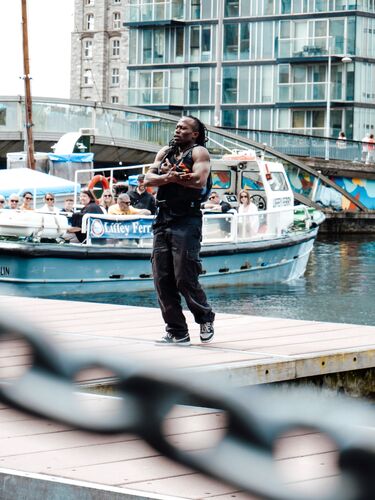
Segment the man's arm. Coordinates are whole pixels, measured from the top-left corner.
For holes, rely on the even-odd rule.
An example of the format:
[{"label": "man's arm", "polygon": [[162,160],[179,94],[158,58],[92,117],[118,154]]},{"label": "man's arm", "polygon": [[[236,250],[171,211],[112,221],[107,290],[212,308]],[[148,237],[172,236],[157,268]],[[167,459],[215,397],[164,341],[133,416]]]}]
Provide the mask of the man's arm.
[{"label": "man's arm", "polygon": [[149,169],[145,177],[144,182],[144,186],[155,186],[157,187],[165,184],[170,182],[170,171],[159,175],[159,168],[169,146],[166,146],[160,150],[157,154],[154,161],[153,165]]},{"label": "man's arm", "polygon": [[198,189],[200,190],[206,186],[208,177],[210,172],[210,157],[206,147],[200,146],[193,149],[192,156],[193,162],[193,173],[181,173],[176,180],[172,181],[177,183],[186,187]]}]

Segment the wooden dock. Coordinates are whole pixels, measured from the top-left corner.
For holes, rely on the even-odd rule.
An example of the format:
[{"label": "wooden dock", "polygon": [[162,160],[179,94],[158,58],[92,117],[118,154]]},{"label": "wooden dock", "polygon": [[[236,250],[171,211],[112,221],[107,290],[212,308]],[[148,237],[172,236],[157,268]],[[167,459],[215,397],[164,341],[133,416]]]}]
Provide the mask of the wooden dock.
[{"label": "wooden dock", "polygon": [[[227,381],[238,386],[291,380],[325,374],[373,368],[375,358],[375,327],[223,314],[217,314],[215,342],[201,346],[197,327],[190,318],[189,326],[193,343],[191,347],[156,346],[155,342],[164,332],[159,310],[114,305],[11,297],[0,297],[0,314],[10,314],[39,324],[65,350],[96,350],[100,352],[114,352],[167,366],[218,374]],[[255,498],[238,491],[234,488],[203,476],[164,458],[134,435],[103,436],[86,433],[17,412],[0,405],[0,496],[2,500],[27,499],[98,499],[102,500],[164,498],[239,500]],[[296,432],[279,440],[278,462],[286,475],[286,482],[293,483],[296,488],[326,488],[334,483],[336,475],[334,445],[317,433],[305,431]],[[224,425],[218,413],[211,410],[183,407],[169,419],[168,434],[173,442],[191,449],[203,446],[218,435]],[[0,352],[0,373],[13,374],[26,363],[23,352],[8,352]],[[96,406],[106,405],[110,398],[98,395],[88,395]],[[96,385],[98,376],[103,382],[103,374],[91,373],[86,382]]]}]

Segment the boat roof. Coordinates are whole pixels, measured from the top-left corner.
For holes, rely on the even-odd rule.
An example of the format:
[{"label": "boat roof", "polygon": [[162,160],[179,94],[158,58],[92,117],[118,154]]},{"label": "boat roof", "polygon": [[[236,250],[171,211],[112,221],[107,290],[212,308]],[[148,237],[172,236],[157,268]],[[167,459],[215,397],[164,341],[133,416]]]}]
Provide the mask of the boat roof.
[{"label": "boat roof", "polygon": [[17,193],[21,194],[26,191],[30,191],[36,196],[42,196],[47,193],[51,193],[55,195],[62,194],[73,194],[76,186],[76,192],[80,192],[80,185],[68,180],[59,177],[33,170],[29,168],[13,168],[11,169],[0,170],[0,193],[7,197],[13,193]]}]

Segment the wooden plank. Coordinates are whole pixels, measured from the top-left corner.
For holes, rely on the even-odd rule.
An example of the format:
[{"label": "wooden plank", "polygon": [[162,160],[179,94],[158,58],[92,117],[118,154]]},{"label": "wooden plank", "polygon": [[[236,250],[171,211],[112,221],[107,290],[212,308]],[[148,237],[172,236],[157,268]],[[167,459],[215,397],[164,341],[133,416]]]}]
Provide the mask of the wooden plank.
[{"label": "wooden plank", "polygon": [[[22,309],[24,321],[37,322],[63,352],[80,351],[138,359],[150,365],[156,364],[187,369],[194,374],[204,372],[207,378],[219,376],[221,381],[239,386],[293,380],[297,378],[373,367],[375,359],[375,327],[298,320],[217,314],[215,341],[207,346],[199,342],[198,327],[187,312],[193,345],[189,347],[154,345],[165,330],[159,310],[115,305],[12,297],[0,298],[3,307],[17,315]],[[7,469],[0,472],[0,487],[18,484],[21,489],[34,488],[36,498],[42,498],[46,487],[65,498],[79,491],[83,498],[100,499],[179,497],[188,499],[209,498],[235,498],[242,500],[255,498],[168,461],[134,435],[101,436],[80,432],[61,425],[30,417],[0,405],[0,464]],[[297,431],[280,439],[277,457],[286,479],[297,487],[327,487],[335,481],[334,445],[315,432]],[[168,421],[169,440],[177,446],[193,450],[208,446],[220,437],[223,427],[222,415],[210,410],[178,408]],[[24,343],[18,341],[0,345],[0,376],[6,372],[16,374],[26,366],[28,361],[27,348]],[[89,396],[85,404],[94,406],[94,410],[110,411],[108,399]],[[95,369],[82,375],[82,380],[93,382],[112,373]],[[297,482],[295,470],[301,478]]]}]

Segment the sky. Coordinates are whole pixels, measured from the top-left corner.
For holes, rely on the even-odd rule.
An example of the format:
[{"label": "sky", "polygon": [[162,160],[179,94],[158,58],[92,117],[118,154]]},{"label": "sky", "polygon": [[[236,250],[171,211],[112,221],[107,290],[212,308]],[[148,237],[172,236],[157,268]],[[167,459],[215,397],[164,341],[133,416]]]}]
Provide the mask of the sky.
[{"label": "sky", "polygon": [[[36,97],[56,97],[69,98],[70,92],[70,57],[71,35],[74,23],[74,0],[27,0],[28,12],[28,28],[31,86],[32,95]],[[22,78],[23,73],[21,0],[0,0],[0,18],[1,22],[0,37],[0,95],[6,96],[24,95],[24,84]]]}]

